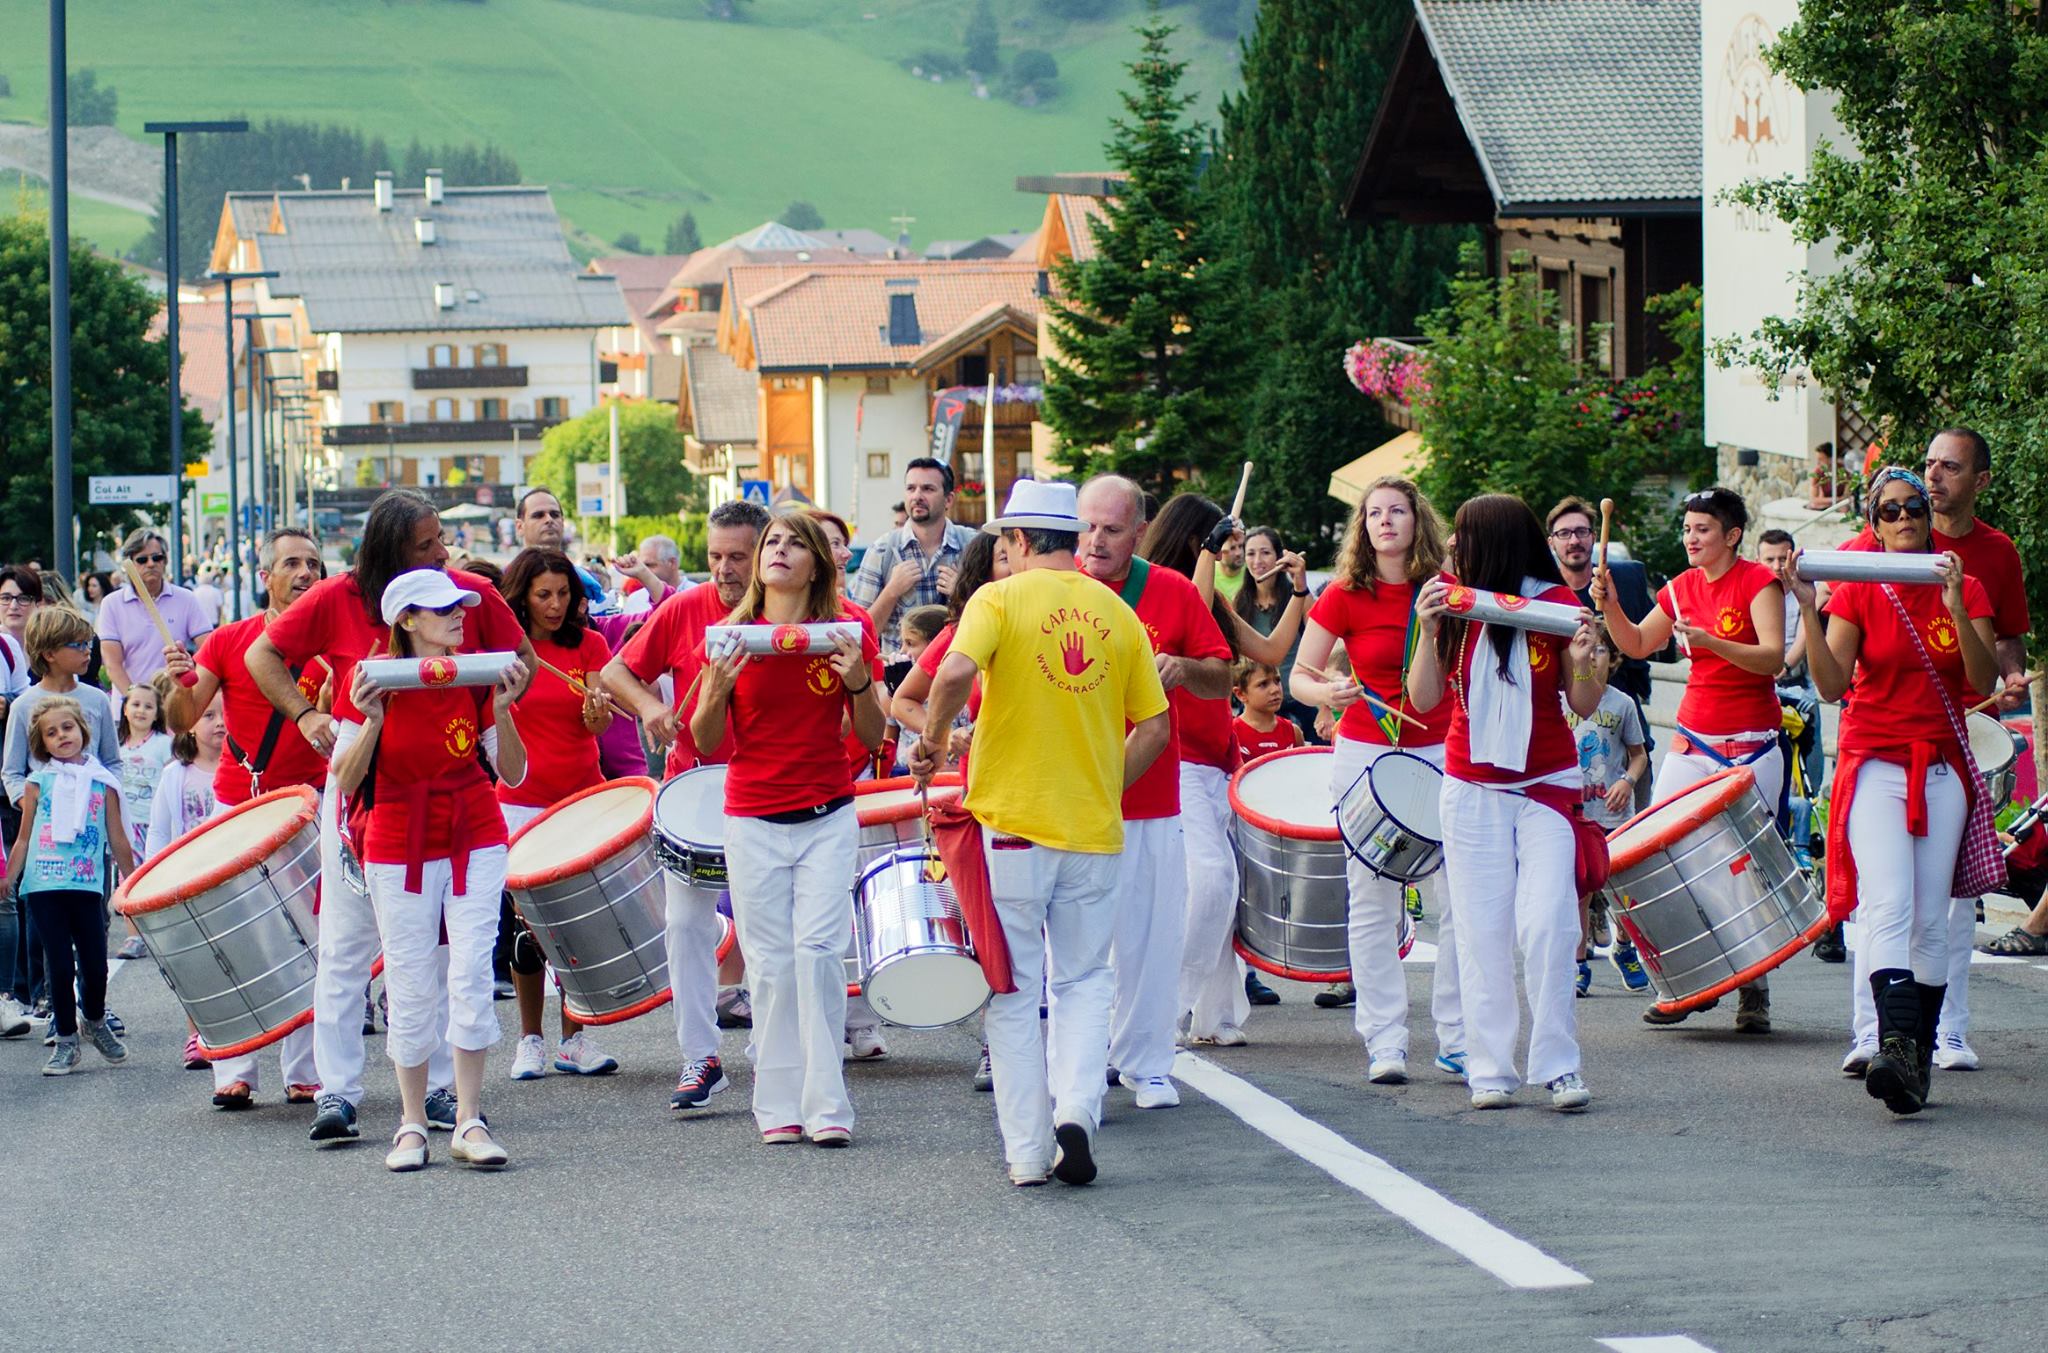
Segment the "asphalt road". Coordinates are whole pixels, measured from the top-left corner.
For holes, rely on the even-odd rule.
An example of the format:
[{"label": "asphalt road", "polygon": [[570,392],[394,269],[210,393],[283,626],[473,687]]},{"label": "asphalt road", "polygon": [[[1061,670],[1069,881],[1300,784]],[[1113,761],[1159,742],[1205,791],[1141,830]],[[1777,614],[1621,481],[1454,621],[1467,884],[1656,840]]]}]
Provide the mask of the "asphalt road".
[{"label": "asphalt road", "polygon": [[[443,1136],[424,1175],[389,1176],[379,1162],[397,1107],[391,1077],[374,1053],[362,1144],[321,1152],[303,1140],[307,1117],[268,1083],[254,1112],[213,1111],[206,1076],[177,1069],[184,1026],[149,962],[120,965],[111,993],[131,1029],[131,1064],[44,1080],[38,1038],[0,1046],[0,1141],[8,1145],[4,1208],[20,1262],[0,1293],[0,1343],[45,1349],[667,1347],[1386,1349],[1880,1350],[2039,1349],[2032,1263],[2048,1230],[2038,1160],[2048,1116],[2048,965],[1980,965],[1973,984],[1982,1072],[1939,1074],[1935,1108],[1897,1121],[1834,1068],[1844,1048],[1847,970],[1801,956],[1773,978],[1777,1032],[1764,1040],[1733,1034],[1727,1008],[1655,1031],[1604,964],[1579,1011],[1592,1110],[1564,1117],[1529,1090],[1510,1112],[1473,1113],[1461,1086],[1426,1068],[1405,1088],[1368,1087],[1347,1013],[1314,1010],[1309,989],[1283,984],[1285,1005],[1254,1012],[1249,1048],[1207,1051],[1182,1068],[1235,1107],[1185,1086],[1179,1110],[1140,1112],[1113,1090],[1095,1187],[1012,1190],[1004,1180],[990,1097],[968,1088],[975,1046],[968,1028],[893,1036],[888,1060],[848,1068],[860,1122],[853,1151],[760,1147],[746,1109],[746,1072],[704,1118],[677,1122],[665,1106],[675,1067],[665,1015],[622,1026],[608,1040],[624,1068],[609,1078],[504,1082],[509,1042],[494,1054],[486,1105],[515,1161],[504,1175],[474,1175],[447,1164]],[[1418,1068],[1432,1055],[1425,962],[1409,965]],[[744,1067],[743,1034],[727,1035],[727,1065]],[[1568,1284],[1514,1287],[1500,1271]]]}]

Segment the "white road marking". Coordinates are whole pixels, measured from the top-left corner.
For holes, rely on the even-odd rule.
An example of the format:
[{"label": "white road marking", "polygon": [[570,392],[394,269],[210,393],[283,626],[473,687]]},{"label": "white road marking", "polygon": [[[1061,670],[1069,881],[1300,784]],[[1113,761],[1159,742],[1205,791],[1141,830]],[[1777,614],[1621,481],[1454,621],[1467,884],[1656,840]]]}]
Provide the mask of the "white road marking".
[{"label": "white road marking", "polygon": [[1711,1349],[1695,1340],[1683,1335],[1664,1335],[1660,1336],[1603,1338],[1597,1341],[1615,1353],[1714,1353]]},{"label": "white road marking", "polygon": [[1590,1285],[1592,1280],[1303,1115],[1290,1106],[1204,1058],[1182,1050],[1175,1059],[1174,1077],[1223,1107],[1263,1135],[1353,1189],[1398,1218],[1514,1288],[1545,1289]]}]

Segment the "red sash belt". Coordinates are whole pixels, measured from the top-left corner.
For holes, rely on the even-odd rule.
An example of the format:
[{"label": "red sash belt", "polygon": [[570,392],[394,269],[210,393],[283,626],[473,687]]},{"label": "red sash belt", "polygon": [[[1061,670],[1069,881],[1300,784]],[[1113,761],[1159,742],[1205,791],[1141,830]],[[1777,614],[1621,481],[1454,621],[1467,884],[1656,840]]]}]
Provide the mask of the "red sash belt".
[{"label": "red sash belt", "polygon": [[474,763],[434,780],[416,782],[406,787],[402,803],[406,818],[406,871],[403,885],[407,892],[417,894],[422,892],[427,808],[429,797],[438,794],[447,796],[450,810],[449,845],[453,894],[464,893],[472,829],[469,788],[479,773]]},{"label": "red sash belt", "polygon": [[1589,896],[1605,886],[1611,874],[1610,854],[1605,834],[1598,825],[1584,816],[1581,791],[1555,784],[1540,783],[1527,786],[1519,791],[1531,800],[1554,810],[1564,817],[1573,834],[1575,853],[1575,883],[1579,897]]},{"label": "red sash belt", "polygon": [[1936,762],[1947,763],[1962,780],[1968,802],[1973,802],[1980,789],[1970,776],[1959,748],[1951,741],[1918,740],[1905,747],[1871,751],[1840,749],[1831,789],[1825,856],[1827,863],[1827,908],[1830,919],[1838,923],[1855,910],[1857,903],[1857,867],[1848,845],[1848,825],[1860,766],[1874,759],[1903,766],[1906,772],[1906,828],[1911,836],[1924,837],[1928,830],[1926,787],[1928,773]]}]

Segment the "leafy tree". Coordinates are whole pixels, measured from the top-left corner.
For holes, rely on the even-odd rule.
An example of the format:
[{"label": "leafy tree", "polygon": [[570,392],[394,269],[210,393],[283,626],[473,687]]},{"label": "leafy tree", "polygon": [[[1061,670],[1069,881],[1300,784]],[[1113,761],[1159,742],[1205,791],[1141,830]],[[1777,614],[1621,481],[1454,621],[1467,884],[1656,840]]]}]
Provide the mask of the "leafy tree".
[{"label": "leafy tree", "polygon": [[[71,254],[74,504],[82,538],[88,541],[135,524],[138,514],[127,508],[90,506],[86,486],[90,474],[165,473],[168,467],[169,433],[165,412],[169,354],[165,344],[146,337],[160,301],[115,264],[74,243]],[[8,392],[5,418],[0,416],[0,559],[54,558],[50,508],[52,484],[50,370],[49,236],[47,218],[37,213],[0,218],[0,389]],[[188,407],[184,412],[183,445],[189,459],[208,454],[212,435],[200,415]]]},{"label": "leafy tree", "polygon": [[664,242],[664,253],[673,255],[692,253],[704,247],[693,212],[687,211],[668,227]]},{"label": "leafy tree", "polygon": [[[685,464],[684,438],[676,423],[676,405],[650,401],[620,402],[620,473],[627,492],[626,504],[636,516],[669,517],[682,510],[701,511],[706,507],[703,485]],[[544,432],[541,449],[530,464],[531,482],[552,491],[565,505],[573,505],[577,463],[607,464],[609,456],[609,406],[602,406]]]},{"label": "leafy tree", "polygon": [[1176,29],[1162,19],[1155,1],[1141,26],[1142,52],[1129,67],[1135,87],[1120,93],[1126,116],[1112,120],[1112,136],[1105,148],[1112,167],[1126,174],[1118,197],[1106,201],[1104,219],[1092,225],[1096,257],[1061,261],[1051,320],[1059,351],[1049,362],[1043,413],[1078,469],[1124,473],[1165,496],[1178,478],[1222,477],[1239,456],[1238,348],[1242,321],[1231,305],[1237,283],[1235,264],[1221,253],[1211,214],[1197,189],[1204,129],[1184,116],[1194,97],[1179,91],[1186,64],[1172,58],[1167,42]]},{"label": "leafy tree", "polygon": [[[1978,512],[2013,536],[2023,559],[2036,561],[2026,580],[2034,614],[2048,610],[2048,457],[2048,407],[2039,396],[2048,385],[2048,228],[2048,37],[2039,5],[2004,0],[1932,5],[1912,0],[1809,0],[1767,55],[1773,66],[1802,90],[1834,89],[1848,147],[1817,147],[1807,179],[1751,183],[1737,197],[1792,224],[1804,243],[1834,240],[1844,267],[1804,282],[1796,314],[1772,319],[1746,339],[1717,346],[1716,359],[1751,365],[1777,381],[1804,367],[1824,387],[1883,421],[1894,454],[1916,460],[1931,431],[1960,422],[1984,432],[1994,450],[1995,491],[1979,499]],[[2037,689],[2037,722],[2048,704]]]},{"label": "leafy tree", "polygon": [[88,68],[71,71],[67,78],[67,117],[69,126],[113,126],[117,120],[118,94],[112,85],[100,86],[96,71]]},{"label": "leafy tree", "polygon": [[1229,39],[1253,32],[1260,9],[1259,0],[1197,0],[1196,7],[1197,21],[1204,31],[1213,37]]},{"label": "leafy tree", "polygon": [[641,254],[645,252],[639,236],[634,231],[627,231],[621,233],[614,241],[614,247],[624,253]]},{"label": "leafy tree", "polygon": [[1332,0],[1266,0],[1242,58],[1243,90],[1222,103],[1220,137],[1211,171],[1226,246],[1242,265],[1235,321],[1261,340],[1234,378],[1243,392],[1251,456],[1258,461],[1247,516],[1279,527],[1287,543],[1321,562],[1349,509],[1324,491],[1330,472],[1391,436],[1376,405],[1347,382],[1339,357],[1359,337],[1413,334],[1417,314],[1442,302],[1464,229],[1346,221],[1343,200],[1409,16],[1404,6]]},{"label": "leafy tree", "polygon": [[781,224],[791,229],[800,231],[824,228],[825,220],[816,206],[807,200],[797,200],[791,202],[777,219]]},{"label": "leafy tree", "polygon": [[964,62],[966,69],[984,76],[995,74],[999,66],[999,31],[989,0],[978,0],[967,25],[964,40]]}]

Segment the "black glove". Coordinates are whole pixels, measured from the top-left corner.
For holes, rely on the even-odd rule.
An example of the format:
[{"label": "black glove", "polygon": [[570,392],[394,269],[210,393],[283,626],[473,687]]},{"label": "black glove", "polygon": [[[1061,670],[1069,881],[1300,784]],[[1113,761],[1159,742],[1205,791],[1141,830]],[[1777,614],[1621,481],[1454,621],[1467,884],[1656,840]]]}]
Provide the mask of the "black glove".
[{"label": "black glove", "polygon": [[1203,548],[1210,553],[1220,555],[1223,547],[1241,529],[1239,523],[1232,517],[1226,515],[1219,520],[1206,539]]}]

